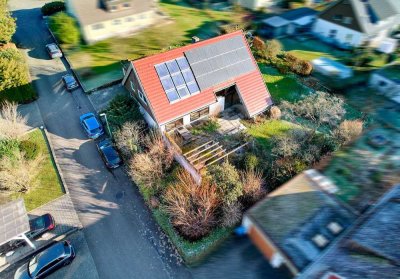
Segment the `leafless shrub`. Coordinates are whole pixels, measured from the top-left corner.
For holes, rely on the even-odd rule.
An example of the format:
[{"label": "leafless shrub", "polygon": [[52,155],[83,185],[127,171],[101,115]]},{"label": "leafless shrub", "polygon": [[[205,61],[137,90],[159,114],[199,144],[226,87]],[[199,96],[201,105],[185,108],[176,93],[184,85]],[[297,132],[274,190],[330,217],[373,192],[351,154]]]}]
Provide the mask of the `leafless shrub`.
[{"label": "leafless shrub", "polygon": [[344,120],[334,132],[334,137],[338,140],[340,144],[347,144],[351,142],[360,136],[363,130],[363,122],[360,120]]},{"label": "leafless shrub", "polygon": [[281,111],[278,106],[274,106],[270,109],[270,113],[269,114],[270,118],[276,120],[281,118]]},{"label": "leafless shrub", "polygon": [[181,170],[177,176],[178,182],[168,188],[164,197],[165,203],[166,201],[165,209],[170,215],[174,226],[183,236],[191,240],[196,240],[208,234],[217,223],[215,214],[219,203],[216,187],[212,184],[207,179],[203,180],[202,185],[198,185],[193,179],[190,174],[183,170]]},{"label": "leafless shrub", "polygon": [[40,164],[43,162],[44,156],[38,156],[31,160],[27,159],[22,152],[15,152],[13,158],[3,157],[0,161],[0,191],[12,193],[19,192],[26,192],[30,189],[32,180],[38,173]]},{"label": "leafless shrub", "polygon": [[143,127],[137,122],[127,122],[123,124],[122,128],[115,133],[115,137],[116,145],[121,152],[124,157],[128,159],[135,154],[141,152],[141,146],[143,142],[143,137],[142,133]]},{"label": "leafless shrub", "polygon": [[0,138],[13,139],[17,138],[22,134],[27,131],[26,119],[20,115],[17,111],[17,104],[15,103],[5,102],[1,104],[0,115]]},{"label": "leafless shrub", "polygon": [[262,176],[262,173],[257,171],[253,169],[249,169],[244,172],[241,173],[241,178],[243,186],[243,197],[242,197],[245,202],[249,204],[252,204],[259,200],[265,195],[265,191],[263,187],[263,186],[265,182]]},{"label": "leafless shrub", "polygon": [[224,204],[222,207],[222,213],[221,226],[226,227],[231,227],[239,223],[242,217],[242,210],[243,208],[240,202],[235,202],[228,204]]}]

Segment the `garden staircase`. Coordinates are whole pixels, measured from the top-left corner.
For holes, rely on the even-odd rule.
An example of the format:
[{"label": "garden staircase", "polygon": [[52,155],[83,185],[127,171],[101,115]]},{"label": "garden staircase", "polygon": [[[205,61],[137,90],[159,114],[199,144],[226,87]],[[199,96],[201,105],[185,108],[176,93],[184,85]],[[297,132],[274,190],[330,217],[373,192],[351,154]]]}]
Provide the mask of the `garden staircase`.
[{"label": "garden staircase", "polygon": [[186,160],[198,171],[204,167],[207,163],[215,160],[222,156],[224,156],[226,151],[221,144],[217,141],[211,140],[183,154]]}]

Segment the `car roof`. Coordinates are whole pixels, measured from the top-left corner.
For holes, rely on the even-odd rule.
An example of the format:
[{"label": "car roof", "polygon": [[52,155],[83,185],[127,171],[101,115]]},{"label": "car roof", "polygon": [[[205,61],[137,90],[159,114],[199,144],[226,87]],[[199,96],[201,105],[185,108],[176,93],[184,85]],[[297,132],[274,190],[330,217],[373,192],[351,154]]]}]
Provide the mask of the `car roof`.
[{"label": "car roof", "polygon": [[38,266],[42,267],[50,262],[55,259],[65,254],[64,242],[59,242],[57,243],[38,254]]},{"label": "car roof", "polygon": [[87,126],[90,130],[95,129],[99,127],[100,127],[100,126],[97,120],[94,115],[92,117],[84,119],[83,121],[85,122]]},{"label": "car roof", "polygon": [[75,78],[71,75],[70,74],[66,74],[68,75],[63,76],[64,79],[67,83],[76,82]]},{"label": "car roof", "polygon": [[107,159],[108,160],[113,160],[117,158],[119,158],[119,156],[117,152],[113,146],[109,146],[102,148],[102,151],[105,156]]}]

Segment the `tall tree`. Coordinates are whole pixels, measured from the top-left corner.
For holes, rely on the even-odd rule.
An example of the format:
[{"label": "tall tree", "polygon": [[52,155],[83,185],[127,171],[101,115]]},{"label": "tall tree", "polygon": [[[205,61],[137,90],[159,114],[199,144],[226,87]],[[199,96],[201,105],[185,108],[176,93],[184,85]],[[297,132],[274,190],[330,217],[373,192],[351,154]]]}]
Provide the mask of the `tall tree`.
[{"label": "tall tree", "polygon": [[16,25],[15,20],[11,15],[7,9],[7,1],[5,0],[0,0],[0,45],[3,44],[10,42],[12,37],[16,30]]}]

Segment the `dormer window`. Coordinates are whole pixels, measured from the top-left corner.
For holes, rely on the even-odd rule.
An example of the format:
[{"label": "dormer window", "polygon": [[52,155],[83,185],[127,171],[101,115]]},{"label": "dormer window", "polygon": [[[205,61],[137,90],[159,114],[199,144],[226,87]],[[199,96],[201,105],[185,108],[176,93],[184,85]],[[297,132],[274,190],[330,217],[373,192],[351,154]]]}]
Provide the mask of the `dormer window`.
[{"label": "dormer window", "polygon": [[333,19],[336,21],[342,21],[343,17],[342,15],[337,14],[333,16]]},{"label": "dormer window", "polygon": [[130,3],[125,3],[124,2],[123,7],[127,8],[131,6]]},{"label": "dormer window", "polygon": [[348,25],[351,24],[353,19],[350,17],[344,17],[343,22],[343,23]]},{"label": "dormer window", "polygon": [[331,233],[332,232],[335,235],[339,234],[343,229],[343,227],[339,224],[336,222],[330,222],[327,226],[327,227]]},{"label": "dormer window", "polygon": [[312,240],[319,248],[323,248],[327,245],[329,241],[326,237],[321,234],[319,234],[315,235],[312,239]]},{"label": "dormer window", "polygon": [[117,10],[117,6],[111,6],[110,9],[112,11],[116,11]]}]

